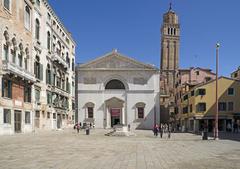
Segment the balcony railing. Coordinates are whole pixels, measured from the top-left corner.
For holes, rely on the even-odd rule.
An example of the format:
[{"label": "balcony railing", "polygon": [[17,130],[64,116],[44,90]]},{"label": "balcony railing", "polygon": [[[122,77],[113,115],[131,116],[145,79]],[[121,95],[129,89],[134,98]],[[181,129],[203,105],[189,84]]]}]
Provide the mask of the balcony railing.
[{"label": "balcony railing", "polygon": [[3,63],[3,67],[1,68],[5,71],[8,71],[21,77],[27,80],[35,82],[33,81],[36,81],[34,74],[32,74],[32,73],[17,65],[5,60],[6,61],[1,62]]},{"label": "balcony railing", "polygon": [[52,56],[52,60],[59,63],[60,64],[65,68],[67,69],[68,68],[68,64],[66,62],[59,54],[59,52],[55,52]]}]

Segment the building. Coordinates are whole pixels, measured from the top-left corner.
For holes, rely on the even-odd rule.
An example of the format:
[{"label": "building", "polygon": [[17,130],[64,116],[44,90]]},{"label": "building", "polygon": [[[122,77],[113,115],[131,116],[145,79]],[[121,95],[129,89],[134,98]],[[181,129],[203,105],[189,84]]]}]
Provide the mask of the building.
[{"label": "building", "polygon": [[[204,126],[207,126],[209,132],[212,132],[214,128],[214,122],[216,110],[216,97],[215,99],[216,91],[216,80],[214,79],[202,84],[196,86],[183,95],[181,105],[182,109],[182,113],[180,118],[181,120],[181,126],[184,128],[182,129],[188,131],[197,132],[202,131]],[[237,103],[240,99],[240,81],[225,77],[220,77],[218,82],[219,88],[218,86],[219,114],[219,131],[226,131],[228,125],[232,126],[234,122],[240,123],[240,105]]]},{"label": "building", "polygon": [[202,68],[198,67],[194,68],[195,67],[191,67],[188,69],[179,69],[178,73],[177,74],[177,78],[175,88],[175,101],[176,105],[175,112],[170,118],[172,118],[170,120],[175,122],[175,124],[180,124],[179,117],[181,116],[182,112],[181,102],[182,100],[182,96],[196,86],[200,84],[205,83],[216,78],[216,74],[213,73],[211,69]]},{"label": "building", "polygon": [[231,74],[231,78],[235,78],[234,79],[240,80],[240,67],[237,67],[239,68],[232,73]]},{"label": "building", "polygon": [[162,122],[167,122],[169,119],[169,115],[175,111],[174,93],[175,89],[176,77],[179,67],[179,56],[180,34],[180,26],[179,22],[178,17],[174,11],[172,9],[171,4],[168,12],[164,14],[163,19],[163,23],[161,29],[161,61],[160,65],[161,83],[160,81],[161,86],[160,91],[161,95],[160,96],[161,117]]},{"label": "building", "polygon": [[110,128],[116,124],[130,125],[132,129],[140,128],[143,129],[152,129],[153,125],[160,122],[159,99],[159,70],[151,65],[142,63],[121,54],[120,55],[116,50],[87,63],[79,65],[77,68],[78,80],[78,121],[84,123],[94,123],[97,128]]},{"label": "building", "polygon": [[9,0],[2,0],[0,3],[0,44],[1,48],[0,57],[0,110],[0,135],[5,134],[12,134],[18,132],[31,132],[37,129],[53,129],[65,127],[72,122],[72,116],[74,113],[74,73],[75,51],[75,44],[69,32],[64,27],[46,0],[19,0],[15,1]]}]

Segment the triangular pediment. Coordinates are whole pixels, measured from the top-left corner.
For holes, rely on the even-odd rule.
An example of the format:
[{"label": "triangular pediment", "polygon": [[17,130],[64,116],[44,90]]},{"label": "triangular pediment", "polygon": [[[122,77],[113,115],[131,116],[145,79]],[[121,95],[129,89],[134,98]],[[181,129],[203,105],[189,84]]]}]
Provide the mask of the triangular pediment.
[{"label": "triangular pediment", "polygon": [[108,69],[123,70],[127,70],[131,69],[136,70],[143,70],[147,69],[152,70],[157,70],[157,68],[151,65],[142,63],[131,58],[123,55],[117,52],[112,52],[98,58],[85,64],[80,65],[79,68],[82,69],[100,69],[104,70]]}]

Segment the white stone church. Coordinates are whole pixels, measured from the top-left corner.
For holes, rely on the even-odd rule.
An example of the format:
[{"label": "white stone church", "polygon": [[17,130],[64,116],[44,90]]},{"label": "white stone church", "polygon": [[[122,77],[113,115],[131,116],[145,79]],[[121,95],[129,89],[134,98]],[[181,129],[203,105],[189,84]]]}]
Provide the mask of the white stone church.
[{"label": "white stone church", "polygon": [[153,125],[160,122],[159,91],[159,70],[154,66],[140,62],[125,56],[119,53],[116,50],[114,51],[87,63],[79,65],[77,68],[77,97],[77,114],[78,122],[94,123],[96,128],[110,128],[117,124],[128,125],[130,124],[131,128],[144,129],[152,129]]}]

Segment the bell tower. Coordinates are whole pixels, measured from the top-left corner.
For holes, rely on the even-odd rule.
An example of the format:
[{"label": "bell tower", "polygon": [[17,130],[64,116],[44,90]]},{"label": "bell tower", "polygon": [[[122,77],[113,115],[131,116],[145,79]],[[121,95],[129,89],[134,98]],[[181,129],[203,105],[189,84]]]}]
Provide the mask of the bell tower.
[{"label": "bell tower", "polygon": [[168,93],[174,90],[175,86],[176,77],[179,66],[179,53],[180,33],[180,26],[179,22],[178,17],[174,11],[172,9],[172,5],[170,2],[170,6],[168,12],[164,14],[163,19],[163,23],[161,29],[161,61],[160,66],[161,74],[164,78],[166,82],[166,86],[168,86],[168,89],[163,89]]}]

